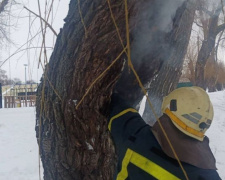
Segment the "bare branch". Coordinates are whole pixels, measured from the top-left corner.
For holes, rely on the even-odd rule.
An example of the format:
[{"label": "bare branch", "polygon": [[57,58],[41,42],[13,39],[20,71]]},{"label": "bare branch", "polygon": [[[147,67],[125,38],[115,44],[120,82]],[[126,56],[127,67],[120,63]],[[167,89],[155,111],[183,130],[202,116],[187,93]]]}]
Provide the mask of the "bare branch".
[{"label": "bare branch", "polygon": [[9,1],[7,0],[3,0],[0,4],[0,15],[4,10],[5,6],[7,5]]},{"label": "bare branch", "polygon": [[25,9],[33,14],[38,17],[43,21],[44,21],[45,24],[51,29],[53,33],[57,36],[57,33],[56,32],[50,24],[43,18],[34,12],[30,10],[26,7],[24,6]]},{"label": "bare branch", "polygon": [[[21,49],[20,50],[15,52],[8,57],[8,58],[4,60],[0,66],[0,69],[5,63],[6,61],[7,63],[7,59],[8,60],[15,55],[23,51],[26,51],[30,49],[34,49],[43,48],[41,47],[27,47],[29,48]],[[53,47],[47,47],[45,48],[52,49],[53,49]]]},{"label": "bare branch", "polygon": [[222,36],[224,32],[224,30],[223,30],[220,35],[218,39],[218,41],[215,48],[215,58],[217,62],[218,60],[218,50],[220,43],[221,40],[223,39]]},{"label": "bare branch", "polygon": [[1,65],[0,64],[0,69],[3,65],[3,64],[7,62],[9,60],[7,59],[11,59],[9,58],[11,57],[16,54],[17,54],[17,51],[18,53],[21,49],[23,47],[28,43],[33,40],[36,36],[40,34],[40,32],[38,32],[38,33],[25,43],[18,48],[12,55],[3,61]]},{"label": "bare branch", "polygon": [[194,21],[194,22],[198,27],[203,28],[202,24],[201,26],[197,21]]},{"label": "bare branch", "polygon": [[218,34],[225,29],[225,23],[223,24],[222,24],[218,26],[217,27],[216,34]]}]

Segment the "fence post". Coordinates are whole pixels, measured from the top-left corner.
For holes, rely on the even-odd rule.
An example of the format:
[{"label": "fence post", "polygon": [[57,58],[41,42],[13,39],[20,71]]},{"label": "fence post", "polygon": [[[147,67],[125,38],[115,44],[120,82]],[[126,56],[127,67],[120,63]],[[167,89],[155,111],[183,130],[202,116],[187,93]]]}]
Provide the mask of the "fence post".
[{"label": "fence post", "polygon": [[0,108],[2,108],[2,86],[0,82]]},{"label": "fence post", "polygon": [[4,100],[4,108],[8,108],[7,105],[7,97],[5,95]]}]

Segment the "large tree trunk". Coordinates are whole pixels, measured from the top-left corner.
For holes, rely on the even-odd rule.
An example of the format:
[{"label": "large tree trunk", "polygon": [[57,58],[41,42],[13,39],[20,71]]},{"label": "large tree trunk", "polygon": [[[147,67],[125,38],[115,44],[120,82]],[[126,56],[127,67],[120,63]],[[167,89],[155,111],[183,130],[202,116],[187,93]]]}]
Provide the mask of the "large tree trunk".
[{"label": "large tree trunk", "polygon": [[[176,12],[176,14],[173,19],[173,28],[170,32],[165,35],[165,40],[168,45],[169,49],[161,49],[161,53],[164,53],[166,58],[159,72],[154,79],[150,82],[148,90],[148,94],[156,112],[158,117],[162,116],[161,110],[162,98],[176,88],[177,84],[182,73],[182,68],[190,37],[193,23],[194,19],[195,9],[196,11],[195,4],[191,1],[186,1]],[[156,120],[156,119],[147,101],[146,100],[145,110],[143,116],[144,120],[152,126]]]},{"label": "large tree trunk", "polygon": [[[87,29],[85,38],[85,32],[78,9],[78,1],[71,0],[68,15],[65,20],[65,25],[58,36],[54,51],[46,68],[45,74],[42,79],[42,82],[38,90],[37,109],[37,123],[36,130],[40,148],[40,152],[44,170],[44,179],[49,180],[58,180],[62,179],[71,180],[94,179],[103,180],[112,179],[115,166],[115,155],[113,146],[107,129],[106,114],[112,88],[120,73],[123,63],[122,58],[95,84],[78,108],[76,106],[92,83],[112,62],[120,53],[123,49],[119,41],[110,13],[107,2],[102,0],[92,0],[80,1],[80,5],[85,25]],[[120,28],[120,33],[125,40],[125,14],[123,1],[115,1],[111,1],[116,20]],[[48,82],[48,78],[51,83]]]},{"label": "large tree trunk", "polygon": [[[112,179],[115,167],[116,159],[114,147],[107,129],[106,116],[112,90],[121,72],[126,56],[124,52],[117,62],[98,80],[85,97],[77,109],[76,108],[83,96],[90,86],[123,50],[113,23],[107,2],[102,0],[90,0],[80,1],[80,5],[83,18],[86,29],[86,33],[79,14],[78,1],[71,0],[68,15],[65,21],[66,23],[58,36],[54,51],[50,59],[38,90],[37,105],[37,120],[36,129],[44,171],[44,178],[48,180],[73,179],[83,180],[84,179],[103,180]],[[170,27],[169,30],[160,23],[165,14],[156,14],[166,9],[160,8],[165,0],[129,0],[129,6],[131,53],[132,61],[145,86],[159,70],[167,56],[167,51],[170,55],[170,45],[180,41],[179,38],[174,40],[170,40],[165,44],[165,38],[171,39],[176,37],[176,30],[182,18],[182,13],[181,9],[174,19],[174,26]],[[135,105],[143,95],[132,73],[127,70],[127,66],[125,66],[122,76],[115,89]],[[123,44],[126,45],[125,30],[125,18],[124,1],[111,0],[112,9],[122,38]],[[184,48],[180,53],[179,58],[184,52]],[[178,2],[171,0],[167,2]],[[176,44],[173,48],[179,47]]]}]

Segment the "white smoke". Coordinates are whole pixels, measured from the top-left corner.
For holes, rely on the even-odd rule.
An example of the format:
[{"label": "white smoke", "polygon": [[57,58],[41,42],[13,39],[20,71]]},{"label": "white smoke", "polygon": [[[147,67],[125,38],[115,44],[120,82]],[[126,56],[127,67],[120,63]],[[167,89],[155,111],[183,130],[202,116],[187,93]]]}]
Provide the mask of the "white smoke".
[{"label": "white smoke", "polygon": [[184,0],[155,0],[153,1],[140,1],[136,8],[137,11],[136,16],[130,18],[130,24],[132,28],[131,33],[133,40],[131,46],[131,52],[132,60],[136,61],[136,60],[142,63],[143,58],[149,53],[156,51],[164,47],[164,54],[168,54],[167,53],[170,49],[169,45],[165,41],[165,37],[161,36],[172,30],[173,23],[173,19],[178,8],[183,4]]},{"label": "white smoke", "polygon": [[[137,16],[134,17],[134,19],[131,19],[131,25],[133,22],[144,25],[144,27],[141,27],[143,31],[143,32],[148,30],[153,25],[159,27],[159,30],[167,32],[171,30],[172,20],[178,8],[182,5],[185,0],[156,0],[152,1],[146,1],[139,4]],[[220,0],[215,0],[218,1]]]},{"label": "white smoke", "polygon": [[221,0],[205,0],[205,2],[206,8],[210,11],[212,11],[216,9],[220,6],[222,6],[222,2],[224,6],[225,5],[225,1],[223,0],[222,1],[221,3]]},{"label": "white smoke", "polygon": [[165,0],[163,1],[157,1],[159,4],[158,20],[159,26],[159,30],[163,31],[168,32],[172,29],[172,20],[175,15],[177,9],[181,6],[184,1],[184,0]]},{"label": "white smoke", "polygon": [[[160,61],[167,60],[169,52],[174,50],[172,46],[166,42],[166,34],[172,30],[173,26],[173,20],[178,9],[178,8],[182,6],[185,0],[149,0],[147,1],[140,1],[137,7],[137,11],[136,16],[130,18],[130,24],[133,29],[131,31],[132,38],[133,40],[131,46],[131,54],[132,60],[138,62],[135,64],[142,64],[151,65],[151,60],[155,58]],[[145,109],[143,116],[144,120],[152,126],[157,119],[153,116],[152,110],[147,103]],[[162,99],[156,96],[150,95],[150,98],[152,102],[154,107],[156,107],[155,110],[159,118],[162,114],[161,111],[161,107]]]}]

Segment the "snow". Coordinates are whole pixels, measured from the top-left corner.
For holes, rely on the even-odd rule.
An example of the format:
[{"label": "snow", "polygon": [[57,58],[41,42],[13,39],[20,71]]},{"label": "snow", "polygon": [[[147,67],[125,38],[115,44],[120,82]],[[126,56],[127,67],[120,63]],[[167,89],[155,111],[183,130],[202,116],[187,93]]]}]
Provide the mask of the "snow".
[{"label": "snow", "polygon": [[[35,107],[30,107],[27,108],[0,109],[0,180],[39,180],[39,164],[38,147],[36,138],[35,133]],[[212,103],[214,107],[214,119],[211,128],[207,131],[207,135],[210,140],[210,146],[215,157],[217,161],[218,172],[221,178],[225,180],[225,171],[222,169],[225,169],[225,142],[223,139],[225,136],[225,91],[219,91],[221,92],[209,93]],[[43,174],[43,170],[41,170],[41,175]]]},{"label": "snow", "polygon": [[93,146],[89,143],[87,141],[86,144],[89,150],[93,150]]},{"label": "snow", "polygon": [[4,109],[0,109],[0,180],[39,180],[39,176],[38,147],[35,132],[35,110],[33,106],[28,108],[18,108]]},{"label": "snow", "polygon": [[206,133],[210,140],[210,146],[213,153],[216,159],[217,163],[216,163],[220,177],[225,180],[225,170],[224,172],[225,166],[225,139],[224,141],[225,135],[225,91],[218,91],[220,92],[209,93],[210,98],[212,102],[214,109],[214,118],[211,126],[207,132]]}]

